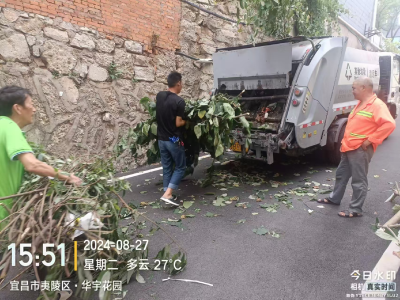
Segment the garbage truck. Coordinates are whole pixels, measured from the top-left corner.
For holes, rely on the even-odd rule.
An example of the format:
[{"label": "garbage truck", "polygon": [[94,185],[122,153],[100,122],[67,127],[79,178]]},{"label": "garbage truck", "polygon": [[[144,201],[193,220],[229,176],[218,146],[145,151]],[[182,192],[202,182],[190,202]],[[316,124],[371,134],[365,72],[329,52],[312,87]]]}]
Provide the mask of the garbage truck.
[{"label": "garbage truck", "polygon": [[[379,96],[382,63],[386,58],[378,52],[366,51],[347,47],[347,37],[324,37],[316,38],[297,37],[277,41],[219,49],[213,55],[214,80],[212,94],[223,93],[233,96],[241,95],[240,101],[243,111],[249,115],[245,116],[252,126],[250,140],[239,129],[232,132],[233,143],[231,149],[245,156],[252,152],[252,158],[265,160],[271,165],[274,161],[274,153],[281,153],[295,157],[304,155],[319,149],[326,153],[329,160],[336,165],[340,162],[340,147],[349,114],[358,103],[352,93],[352,85],[355,79],[365,76],[371,78],[374,84],[374,90]],[[392,68],[388,72],[393,73]]]}]

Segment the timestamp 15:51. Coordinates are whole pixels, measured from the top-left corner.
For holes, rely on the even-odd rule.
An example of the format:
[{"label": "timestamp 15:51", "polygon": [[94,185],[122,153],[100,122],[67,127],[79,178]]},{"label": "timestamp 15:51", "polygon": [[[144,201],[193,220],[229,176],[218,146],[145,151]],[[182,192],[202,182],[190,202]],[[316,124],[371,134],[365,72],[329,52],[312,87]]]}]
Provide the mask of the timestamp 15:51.
[{"label": "timestamp 15:51", "polygon": [[[27,261],[19,260],[19,265],[26,267],[32,265],[33,261],[33,254],[31,253],[32,243],[21,243],[19,246],[19,253],[21,257],[25,256],[29,257]],[[54,252],[51,248],[55,248],[55,245],[50,243],[44,243],[42,250],[43,256],[47,257],[50,256],[50,261],[43,260],[41,263],[45,266],[49,267],[53,266],[56,261],[56,256]],[[59,251],[61,255],[61,260],[60,265],[65,267],[65,243],[62,243],[57,246],[56,252]],[[17,244],[13,243],[8,246],[9,251],[10,249],[11,251],[12,258],[11,262],[11,266],[16,266],[16,245]],[[39,260],[39,255],[35,255],[35,260]],[[39,266],[41,264],[38,262],[36,262],[36,266]]]}]

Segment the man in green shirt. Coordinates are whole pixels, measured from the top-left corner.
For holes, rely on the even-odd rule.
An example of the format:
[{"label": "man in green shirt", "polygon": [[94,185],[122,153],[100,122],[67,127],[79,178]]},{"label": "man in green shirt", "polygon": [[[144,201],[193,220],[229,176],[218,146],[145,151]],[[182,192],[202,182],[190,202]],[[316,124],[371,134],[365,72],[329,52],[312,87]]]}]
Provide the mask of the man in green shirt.
[{"label": "man in green shirt", "polygon": [[[21,129],[33,122],[33,116],[36,110],[33,105],[32,99],[29,90],[15,86],[8,86],[0,89],[0,199],[12,195],[17,194],[21,186],[24,173],[25,170],[32,173],[42,176],[48,176],[57,178],[71,184],[80,185],[82,180],[72,174],[68,176],[59,173],[63,171],[56,172],[55,169],[47,164],[36,159]],[[2,206],[0,206],[0,221],[8,216],[8,211]],[[5,204],[8,208],[12,208],[13,202],[13,198],[5,200],[0,200],[0,203]],[[0,225],[0,230],[5,227],[4,221]]]}]

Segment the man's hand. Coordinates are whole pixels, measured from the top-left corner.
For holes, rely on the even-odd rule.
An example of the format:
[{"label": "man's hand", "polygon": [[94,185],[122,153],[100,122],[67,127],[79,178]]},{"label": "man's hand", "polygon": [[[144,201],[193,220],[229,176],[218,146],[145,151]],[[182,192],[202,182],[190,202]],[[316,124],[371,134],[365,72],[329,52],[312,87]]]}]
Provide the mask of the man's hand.
[{"label": "man's hand", "polygon": [[82,184],[82,180],[78,177],[76,176],[72,173],[71,173],[67,180],[67,183],[77,186],[80,186]]},{"label": "man's hand", "polygon": [[372,144],[369,140],[365,140],[361,146],[364,151],[367,151],[368,146]]}]

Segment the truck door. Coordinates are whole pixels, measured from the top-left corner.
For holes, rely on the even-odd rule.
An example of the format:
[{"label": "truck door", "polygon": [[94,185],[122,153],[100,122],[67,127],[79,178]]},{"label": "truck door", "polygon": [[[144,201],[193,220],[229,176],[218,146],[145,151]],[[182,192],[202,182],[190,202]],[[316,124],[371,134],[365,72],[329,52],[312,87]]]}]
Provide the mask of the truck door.
[{"label": "truck door", "polygon": [[393,117],[396,117],[398,113],[399,109],[400,101],[400,56],[393,56],[392,67],[391,83],[390,90],[389,101],[392,105],[393,106],[388,108],[393,108],[391,112]]},{"label": "truck door", "polygon": [[378,96],[381,100],[388,104],[389,100],[389,96],[391,88],[390,89],[391,73],[391,61],[392,57],[388,55],[384,56],[380,56],[379,58],[380,72],[380,79],[379,83],[380,89]]}]

